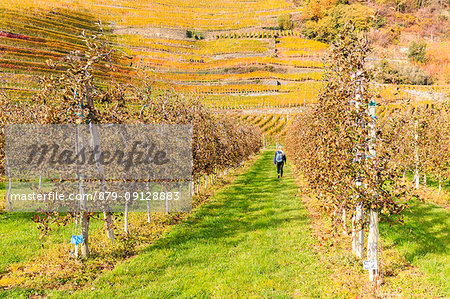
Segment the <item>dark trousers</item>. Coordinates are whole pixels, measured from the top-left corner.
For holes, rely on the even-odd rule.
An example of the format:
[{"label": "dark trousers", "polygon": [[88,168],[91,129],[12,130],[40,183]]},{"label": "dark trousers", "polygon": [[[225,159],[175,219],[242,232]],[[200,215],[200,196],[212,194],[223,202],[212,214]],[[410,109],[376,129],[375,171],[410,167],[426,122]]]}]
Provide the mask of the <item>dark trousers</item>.
[{"label": "dark trousers", "polygon": [[279,174],[282,178],[283,174],[283,170],[284,162],[278,162],[276,163],[277,169],[277,174]]}]

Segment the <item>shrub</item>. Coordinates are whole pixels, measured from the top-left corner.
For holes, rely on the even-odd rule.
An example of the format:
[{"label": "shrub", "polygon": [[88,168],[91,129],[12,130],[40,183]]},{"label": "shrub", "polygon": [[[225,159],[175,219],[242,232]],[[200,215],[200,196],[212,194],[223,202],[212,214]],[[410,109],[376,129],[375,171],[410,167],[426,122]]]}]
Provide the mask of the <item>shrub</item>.
[{"label": "shrub", "polygon": [[200,40],[205,38],[205,34],[203,32],[199,32],[192,30],[186,30],[186,38],[193,38],[197,40]]},{"label": "shrub", "polygon": [[426,63],[426,49],[427,45],[425,41],[422,40],[417,42],[413,41],[410,46],[409,49],[408,57],[409,57],[411,61],[422,63]]},{"label": "shrub", "polygon": [[432,84],[432,77],[424,73],[421,69],[416,66],[409,64],[394,65],[389,63],[387,60],[382,60],[378,68],[378,71],[375,76],[377,81],[381,83],[407,84],[418,85],[428,85]]},{"label": "shrub", "polygon": [[290,14],[283,14],[285,15],[280,15],[277,20],[278,24],[278,27],[282,30],[290,30],[294,28],[294,24],[292,20],[292,18]]},{"label": "shrub", "polygon": [[371,17],[373,14],[373,10],[365,6],[358,3],[350,5],[341,4],[326,11],[325,16],[317,21],[311,20],[306,21],[302,30],[302,32],[306,37],[315,39],[326,42],[332,42],[337,34],[342,31],[346,24],[352,23],[356,31],[365,31],[374,25]]}]

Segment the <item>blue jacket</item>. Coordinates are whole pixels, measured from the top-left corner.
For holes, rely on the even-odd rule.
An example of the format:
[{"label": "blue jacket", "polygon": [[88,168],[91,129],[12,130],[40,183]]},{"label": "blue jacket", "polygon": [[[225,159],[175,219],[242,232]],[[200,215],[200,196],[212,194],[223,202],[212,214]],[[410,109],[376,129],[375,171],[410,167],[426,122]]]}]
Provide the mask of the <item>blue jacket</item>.
[{"label": "blue jacket", "polygon": [[276,164],[277,163],[276,158],[277,154],[280,153],[282,154],[282,162],[285,163],[286,161],[286,155],[282,152],[284,151],[279,150],[275,152],[274,160],[274,164]]}]

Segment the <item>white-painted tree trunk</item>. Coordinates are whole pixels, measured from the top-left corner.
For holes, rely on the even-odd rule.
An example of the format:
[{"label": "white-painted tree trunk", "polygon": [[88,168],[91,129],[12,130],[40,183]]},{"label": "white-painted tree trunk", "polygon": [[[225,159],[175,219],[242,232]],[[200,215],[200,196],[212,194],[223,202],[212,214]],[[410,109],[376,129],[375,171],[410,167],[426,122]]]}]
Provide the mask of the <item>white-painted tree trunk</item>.
[{"label": "white-painted tree trunk", "polygon": [[128,214],[129,206],[129,202],[127,199],[125,203],[124,218],[124,232],[127,233],[128,233]]},{"label": "white-painted tree trunk", "polygon": [[[167,188],[164,188],[165,196],[166,214],[167,213],[169,213],[170,209],[169,205],[169,201],[167,199]],[[180,195],[181,197],[181,192]]]},{"label": "white-painted tree trunk", "polygon": [[419,172],[417,166],[416,167],[414,176],[415,188],[416,189],[418,189],[420,185],[420,177]]},{"label": "white-painted tree trunk", "polygon": [[205,191],[207,189],[208,181],[208,175],[206,175],[205,178]]},{"label": "white-painted tree trunk", "polygon": [[[378,217],[378,213],[375,209],[370,209],[369,214],[369,229],[367,249],[367,259],[375,262],[378,268],[378,240],[379,236]],[[378,270],[376,269],[374,270],[369,270],[369,280],[374,281],[378,278]]]},{"label": "white-painted tree trunk", "polygon": [[114,230],[112,226],[113,225],[112,216],[110,212],[105,211],[103,212],[104,218],[104,222],[108,239],[112,242],[114,242],[115,238]]},{"label": "white-painted tree trunk", "polygon": [[443,180],[439,179],[439,184],[438,193],[441,193],[442,185],[442,181]]},{"label": "white-painted tree trunk", "polygon": [[[147,223],[150,223],[151,221],[151,204],[150,200],[146,200],[147,216]],[[151,192],[150,185],[149,187],[149,182],[147,182],[146,185],[146,192]]]},{"label": "white-painted tree trunk", "polygon": [[346,210],[343,206],[342,211],[342,215],[343,233],[344,235],[348,235],[347,226],[347,219],[346,214]]},{"label": "white-painted tree trunk", "polygon": [[150,223],[151,221],[151,212],[150,205],[150,201],[147,200],[147,223]]},{"label": "white-painted tree trunk", "polygon": [[362,204],[358,204],[356,207],[356,212],[354,216],[352,218],[352,251],[354,255],[358,258],[362,258],[362,256],[364,248],[364,237],[363,218],[364,216]]}]

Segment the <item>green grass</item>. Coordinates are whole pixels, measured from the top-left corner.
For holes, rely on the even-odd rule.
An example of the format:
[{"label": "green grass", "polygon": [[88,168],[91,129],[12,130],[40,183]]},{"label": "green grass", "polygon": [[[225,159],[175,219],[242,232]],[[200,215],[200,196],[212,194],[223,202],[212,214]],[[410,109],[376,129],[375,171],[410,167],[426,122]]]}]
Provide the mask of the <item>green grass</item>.
[{"label": "green grass", "polygon": [[[72,223],[66,226],[54,227],[48,236],[39,239],[40,234],[36,224],[31,219],[34,213],[13,213],[0,213],[0,275],[6,272],[11,265],[15,263],[19,263],[31,261],[45,250],[51,248],[53,244],[60,244],[70,242],[70,237],[72,229]],[[102,229],[102,223],[99,221],[91,221],[90,230],[95,231]]]},{"label": "green grass", "polygon": [[[72,225],[57,227],[53,224],[51,233],[40,240],[40,233],[38,229],[38,225],[31,220],[34,214],[30,212],[16,212],[0,213],[0,253],[0,275],[6,272],[11,265],[15,263],[20,263],[30,261],[42,253],[43,249],[48,249],[54,244],[68,243],[70,240]],[[0,198],[4,199],[5,191],[5,182],[0,182]],[[101,228],[101,224],[92,221],[91,229],[96,230]],[[28,191],[19,191],[23,193]]]},{"label": "green grass", "polygon": [[[0,213],[0,275],[6,272],[11,265],[17,263],[27,262],[32,260],[43,252],[43,250],[51,248],[53,244],[60,244],[70,242],[70,237],[72,230],[72,223],[66,226],[60,226],[52,225],[52,230],[49,235],[41,239],[37,224],[30,219],[35,215],[31,212],[16,212]],[[91,221],[90,228],[94,231],[101,229],[103,225],[98,221]],[[0,197],[3,200],[5,193],[5,183],[0,181]],[[24,190],[18,192],[28,192]]]},{"label": "green grass", "polygon": [[[286,298],[294,296],[307,297],[320,297],[328,282],[328,271],[319,262],[318,257],[311,248],[314,243],[308,224],[309,218],[299,198],[295,196],[298,189],[288,166],[285,177],[278,181],[273,163],[273,151],[263,153],[260,159],[231,185],[218,193],[194,214],[152,245],[138,256],[121,264],[113,271],[101,277],[83,291],[74,295],[79,298],[146,297],[159,298],[182,297],[213,297],[230,298],[265,297]],[[68,296],[63,293],[55,293],[51,295]]]},{"label": "green grass", "polygon": [[406,297],[415,296],[425,291],[432,297],[450,297],[450,286],[448,282],[450,275],[450,216],[447,210],[434,205],[414,201],[410,203],[411,211],[404,211],[405,225],[398,224],[390,226],[384,222],[380,226],[380,230],[382,242],[388,247],[393,245],[396,251],[400,253],[403,257],[407,265],[417,266],[419,271],[425,275],[426,282],[422,282],[420,276],[409,275],[405,276],[398,276],[390,282],[393,288],[400,288]]},{"label": "green grass", "polygon": [[42,242],[39,238],[39,233],[37,229],[37,225],[30,220],[34,213],[6,213],[4,214],[0,214],[0,250],[2,253],[0,260],[0,273],[5,272],[12,263],[21,262],[35,256],[36,252],[40,250]]}]

